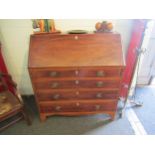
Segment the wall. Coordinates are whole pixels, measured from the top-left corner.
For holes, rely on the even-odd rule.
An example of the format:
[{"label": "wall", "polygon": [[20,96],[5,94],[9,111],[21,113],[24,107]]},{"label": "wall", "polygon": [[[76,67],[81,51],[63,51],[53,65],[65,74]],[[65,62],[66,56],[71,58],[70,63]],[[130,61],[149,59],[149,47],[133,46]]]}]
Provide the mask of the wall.
[{"label": "wall", "polygon": [[[9,71],[15,81],[17,82],[19,90],[22,94],[32,94],[33,92],[27,69],[28,56],[29,44],[29,37],[31,33],[32,35],[32,21],[27,19],[19,20],[12,20],[6,19],[8,20],[0,20],[0,40],[2,44],[2,52]],[[55,20],[56,28],[62,31],[67,31],[73,29],[84,29],[89,31],[93,31],[94,30],[94,26],[97,21],[103,21],[101,20],[86,20],[82,19],[74,20],[66,20],[63,19],[59,20]],[[125,55],[126,53],[129,42],[132,28],[132,20],[109,20],[113,22],[114,26],[114,30],[120,33],[122,37],[122,39],[123,51]]]}]

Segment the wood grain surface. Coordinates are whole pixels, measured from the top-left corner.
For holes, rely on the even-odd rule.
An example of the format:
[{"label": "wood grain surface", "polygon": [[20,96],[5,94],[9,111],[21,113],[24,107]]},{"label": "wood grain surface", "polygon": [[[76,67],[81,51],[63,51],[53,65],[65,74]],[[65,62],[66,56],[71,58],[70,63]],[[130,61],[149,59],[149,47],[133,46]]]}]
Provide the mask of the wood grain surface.
[{"label": "wood grain surface", "polygon": [[36,99],[41,121],[45,121],[47,116],[56,115],[64,115],[68,116],[81,115],[104,113],[109,114],[113,120],[116,114],[118,97],[122,78],[123,71],[125,66],[123,56],[121,43],[121,39],[119,34],[109,33],[99,33],[95,34],[91,33],[92,34],[53,34],[35,35],[31,35],[29,57],[28,67]]}]

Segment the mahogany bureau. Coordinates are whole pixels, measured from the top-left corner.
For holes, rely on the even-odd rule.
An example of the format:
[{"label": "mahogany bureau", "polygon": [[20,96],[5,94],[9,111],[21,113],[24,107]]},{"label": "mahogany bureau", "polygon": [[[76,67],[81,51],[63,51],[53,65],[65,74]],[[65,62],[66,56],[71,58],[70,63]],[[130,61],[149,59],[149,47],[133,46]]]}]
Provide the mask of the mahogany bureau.
[{"label": "mahogany bureau", "polygon": [[119,34],[111,33],[91,33],[89,34],[49,34],[31,35],[30,39],[29,58],[28,67],[31,80],[36,99],[41,121],[45,121],[47,116],[56,115],[69,115],[67,116],[90,114],[96,114],[100,113],[109,114],[113,120],[117,109],[117,104],[119,95],[119,91],[122,77],[122,73],[124,69],[125,65],[123,60],[123,56],[121,42],[121,38]]}]

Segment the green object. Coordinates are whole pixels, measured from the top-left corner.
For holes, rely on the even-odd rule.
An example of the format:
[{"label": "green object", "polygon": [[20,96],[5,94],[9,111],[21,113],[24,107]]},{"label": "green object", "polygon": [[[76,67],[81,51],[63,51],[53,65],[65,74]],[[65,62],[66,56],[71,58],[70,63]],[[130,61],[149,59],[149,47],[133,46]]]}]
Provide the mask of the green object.
[{"label": "green object", "polygon": [[39,28],[37,26],[37,21],[36,20],[32,20],[33,24],[33,29]]},{"label": "green object", "polygon": [[49,32],[48,19],[44,19],[45,25],[45,32]]},{"label": "green object", "polygon": [[51,27],[50,24],[51,26],[50,20],[49,18],[48,21],[48,30],[50,33]]},{"label": "green object", "polygon": [[103,21],[102,24],[107,24],[107,21]]}]

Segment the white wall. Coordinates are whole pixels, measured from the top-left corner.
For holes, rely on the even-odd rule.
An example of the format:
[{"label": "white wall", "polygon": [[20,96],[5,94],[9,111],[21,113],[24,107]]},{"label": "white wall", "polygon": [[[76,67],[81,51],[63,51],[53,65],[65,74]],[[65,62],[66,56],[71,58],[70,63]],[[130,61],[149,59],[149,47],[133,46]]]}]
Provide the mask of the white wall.
[{"label": "white wall", "polygon": [[[32,94],[33,92],[27,68],[28,57],[29,43],[29,37],[31,33],[32,35],[32,24],[31,20],[27,20],[23,19],[25,20],[0,20],[0,40],[2,44],[2,53],[3,55],[9,71],[10,73],[13,77],[14,81],[16,81],[19,89],[22,94]],[[94,30],[94,26],[97,21],[103,21],[101,20],[87,20],[89,19],[67,20],[62,19],[60,20],[55,20],[55,22],[56,28],[62,31],[67,31],[73,29],[84,29],[89,31],[93,31]],[[113,22],[114,26],[114,30],[120,33],[122,37],[123,52],[126,53],[130,38],[132,27],[133,20],[108,20]]]}]

